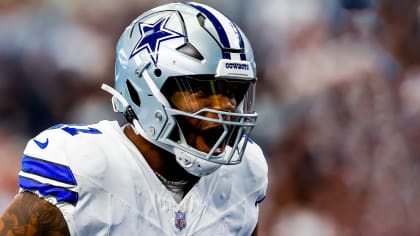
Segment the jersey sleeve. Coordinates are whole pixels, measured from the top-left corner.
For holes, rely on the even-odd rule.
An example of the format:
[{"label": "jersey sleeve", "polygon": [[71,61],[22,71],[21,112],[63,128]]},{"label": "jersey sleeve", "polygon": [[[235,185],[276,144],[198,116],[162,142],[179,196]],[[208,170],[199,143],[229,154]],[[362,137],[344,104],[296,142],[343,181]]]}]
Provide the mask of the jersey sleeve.
[{"label": "jersey sleeve", "polygon": [[66,133],[56,127],[52,127],[36,136],[36,137],[28,141],[22,158],[21,169],[19,173],[18,180],[21,191],[30,191],[35,193],[41,197],[49,200],[53,199],[58,203],[68,203],[75,206],[78,200],[77,181],[68,162],[66,145]]}]

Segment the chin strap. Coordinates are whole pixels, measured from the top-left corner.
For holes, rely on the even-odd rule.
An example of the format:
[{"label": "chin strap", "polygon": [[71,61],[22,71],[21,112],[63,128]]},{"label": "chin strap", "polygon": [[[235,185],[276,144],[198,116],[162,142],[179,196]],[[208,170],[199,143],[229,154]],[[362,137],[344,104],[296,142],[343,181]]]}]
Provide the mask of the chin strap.
[{"label": "chin strap", "polygon": [[[127,101],[120,93],[110,86],[106,84],[102,84],[101,89],[113,95],[112,100],[113,110],[116,112],[123,112],[124,115],[128,122],[132,124],[134,126],[134,130],[137,135],[140,135],[144,137],[147,137],[145,132],[141,126],[138,121],[138,119],[132,108],[128,103]],[[117,102],[119,102],[123,107],[123,111],[119,110],[117,106]]]},{"label": "chin strap", "polygon": [[175,157],[176,155],[176,160],[180,166],[184,168],[189,173],[198,177],[202,177],[208,175],[212,173],[221,167],[221,164],[214,163],[206,160],[201,159],[197,157],[190,153],[184,151],[178,148],[175,148],[174,151]]}]

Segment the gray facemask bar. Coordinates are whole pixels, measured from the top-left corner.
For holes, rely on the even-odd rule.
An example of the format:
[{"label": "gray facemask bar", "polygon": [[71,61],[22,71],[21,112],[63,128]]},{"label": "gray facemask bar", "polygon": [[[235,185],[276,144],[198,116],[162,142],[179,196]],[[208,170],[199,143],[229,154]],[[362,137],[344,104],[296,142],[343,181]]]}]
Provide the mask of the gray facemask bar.
[{"label": "gray facemask bar", "polygon": [[[224,131],[208,153],[201,152],[195,149],[188,149],[188,144],[180,145],[173,140],[169,139],[166,139],[170,145],[178,146],[182,150],[191,152],[195,155],[202,159],[220,164],[231,165],[240,163],[242,155],[246,145],[247,140],[241,140],[245,136],[247,137],[255,125],[257,117],[257,113],[249,114],[241,114],[205,108],[194,113],[190,113],[175,109],[167,108],[166,111],[169,115],[181,115],[187,117],[203,120],[210,122],[221,124]],[[233,126],[233,129],[237,128],[237,134],[231,148],[225,150],[218,155],[213,155],[218,147],[223,143],[227,135],[233,135],[229,131],[228,126]],[[202,113],[213,113],[218,115],[218,119],[199,115]],[[227,121],[222,118],[226,116],[237,118],[237,121]]]}]

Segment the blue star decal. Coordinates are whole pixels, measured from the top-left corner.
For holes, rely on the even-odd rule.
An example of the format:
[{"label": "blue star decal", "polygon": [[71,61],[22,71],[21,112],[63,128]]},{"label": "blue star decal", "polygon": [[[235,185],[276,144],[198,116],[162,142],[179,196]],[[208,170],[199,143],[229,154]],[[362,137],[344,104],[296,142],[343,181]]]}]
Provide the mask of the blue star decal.
[{"label": "blue star decal", "polygon": [[139,23],[139,28],[141,35],[139,41],[134,48],[130,56],[130,59],[141,51],[146,49],[154,64],[158,62],[159,49],[161,42],[177,38],[184,37],[185,36],[175,31],[165,28],[165,26],[168,21],[170,17],[166,16],[161,18],[154,23],[153,24],[149,24],[142,22]]}]

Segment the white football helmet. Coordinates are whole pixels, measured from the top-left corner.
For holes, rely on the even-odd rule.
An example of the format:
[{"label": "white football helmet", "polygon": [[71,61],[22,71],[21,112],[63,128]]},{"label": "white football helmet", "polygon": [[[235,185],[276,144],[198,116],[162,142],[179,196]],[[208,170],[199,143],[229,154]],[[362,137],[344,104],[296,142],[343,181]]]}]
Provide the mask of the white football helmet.
[{"label": "white football helmet", "polygon": [[[137,133],[153,144],[174,154],[178,163],[188,172],[197,176],[209,175],[223,165],[237,164],[241,161],[251,130],[255,125],[257,116],[253,109],[254,87],[256,80],[256,72],[253,51],[247,38],[238,26],[222,14],[209,6],[192,2],[187,3],[173,3],[160,6],[146,12],[134,20],[123,32],[116,47],[115,81],[115,89],[103,84],[103,89],[113,94],[114,111],[123,113],[128,122],[133,125]],[[199,91],[212,95],[220,93],[235,99],[236,110],[219,110],[213,107],[200,106],[194,111],[178,110],[171,101],[171,97],[175,91],[185,91],[193,93]],[[207,150],[200,150],[187,141],[183,119],[196,119],[214,124],[210,130],[194,130],[204,137]],[[191,104],[196,101],[188,100]]]}]

